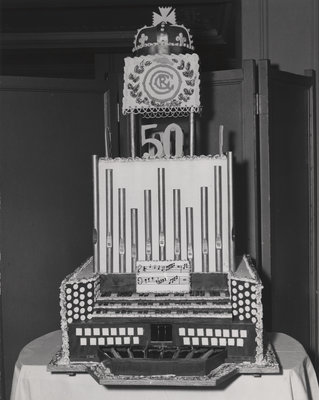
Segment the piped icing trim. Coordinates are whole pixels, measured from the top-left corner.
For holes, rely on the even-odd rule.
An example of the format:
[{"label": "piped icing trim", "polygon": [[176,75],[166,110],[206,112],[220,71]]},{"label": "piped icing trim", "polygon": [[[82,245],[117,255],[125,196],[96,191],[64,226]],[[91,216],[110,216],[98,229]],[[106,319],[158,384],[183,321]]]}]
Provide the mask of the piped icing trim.
[{"label": "piped icing trim", "polygon": [[[151,310],[156,309],[167,310],[171,310],[173,305],[169,304],[165,305],[151,304],[153,305],[148,305],[148,309]],[[109,305],[100,305],[98,306],[99,310],[103,310],[106,311],[110,309],[110,310],[120,309],[124,308],[122,304],[113,304],[111,309]],[[214,304],[212,308],[215,310],[215,309],[222,310],[228,310],[232,307],[228,304]],[[174,305],[174,310],[185,310],[185,305],[175,304]],[[210,308],[208,307],[210,306],[204,305],[196,304],[195,310],[196,309],[200,309],[198,310]],[[129,310],[131,309],[135,309],[137,305],[131,304],[125,306],[125,309]],[[193,310],[194,306],[192,309],[191,305],[188,309]],[[106,298],[100,297],[100,299],[106,300]],[[208,298],[203,297],[206,299]]]},{"label": "piped icing trim", "polygon": [[[60,313],[61,319],[62,341],[62,347],[61,356],[59,359],[59,364],[70,364],[69,334],[69,329],[66,303],[67,305],[66,292],[67,285],[77,283],[87,283],[91,282],[94,283],[99,280],[99,274],[93,271],[93,258],[91,257],[82,264],[72,273],[67,276],[62,282],[60,286]],[[99,282],[95,291],[94,302],[99,295],[100,297],[100,289]]]},{"label": "piped icing trim", "polygon": [[219,160],[217,159],[224,160],[228,157],[224,154],[220,155],[218,154],[216,155],[201,155],[199,156],[195,155],[191,156],[187,155],[181,157],[175,156],[169,156],[159,157],[149,156],[141,158],[142,157],[131,157],[123,158],[125,157],[107,158],[100,158],[99,161],[104,161],[117,163],[120,162],[126,163],[124,162],[141,162],[164,161],[164,162],[171,161],[181,161],[179,162],[194,160]]},{"label": "piped icing trim", "polygon": [[72,273],[68,275],[66,279],[67,279],[68,283],[71,283],[81,281],[86,282],[91,280],[98,276],[98,273],[94,272],[93,259],[93,257],[90,257],[82,264]]},{"label": "piped icing trim", "polygon": [[199,114],[202,110],[202,107],[198,106],[199,107],[190,106],[192,107],[181,107],[177,106],[168,104],[168,105],[164,107],[158,106],[154,109],[151,109],[143,107],[129,107],[122,111],[124,115],[131,114],[142,114],[146,118],[154,118],[181,117],[188,117],[191,112]]},{"label": "piped icing trim", "polygon": [[[147,37],[146,32],[147,34],[147,29],[151,29],[150,27],[144,26],[143,28],[139,29],[137,33],[134,38],[134,46],[132,50],[133,53],[141,49],[149,47],[157,47],[159,48],[164,45],[166,46],[173,47],[180,47],[188,49],[194,51],[195,49],[193,45],[193,38],[192,36],[184,25],[176,25],[176,28],[180,28],[182,30],[188,31],[187,34],[187,39],[185,40],[182,39],[181,36],[177,36],[175,42],[158,42],[160,41],[152,42],[148,42],[142,41],[144,42],[138,45],[137,43],[141,38],[143,34]],[[178,37],[181,40],[177,40]],[[142,34],[140,33],[143,32]]]},{"label": "piped icing trim", "polygon": [[[196,314],[196,318],[201,319],[205,319],[209,318],[216,319],[227,319],[231,320],[232,316],[230,312],[228,313],[208,313]],[[107,317],[109,319],[113,317],[114,318],[118,319],[123,318],[127,318],[127,315],[117,314],[111,315],[110,313],[106,313],[104,314],[94,314],[94,318],[97,319],[102,318],[102,319]],[[143,314],[143,319],[153,318],[158,316],[158,314],[154,312],[151,312],[147,314]],[[142,315],[137,312],[135,313],[128,314],[131,319],[136,318],[140,319]],[[161,318],[172,318],[172,314],[170,313],[166,313],[168,314],[163,313],[162,315],[161,313]],[[184,319],[185,315],[174,314],[173,317],[177,319]]]},{"label": "piped icing trim", "polygon": [[70,362],[70,352],[69,345],[68,326],[67,320],[66,299],[66,293],[65,291],[66,287],[66,283],[68,278],[65,278],[62,282],[60,288],[60,313],[61,319],[62,341],[62,345],[61,356],[58,362],[60,364],[69,364]]},{"label": "piped icing trim", "polygon": [[257,364],[261,364],[263,362],[264,358],[263,337],[263,316],[262,295],[262,290],[263,286],[261,284],[257,284],[259,285],[256,285],[256,299],[257,311],[256,315],[257,321],[255,325],[256,333],[256,339],[255,337],[256,345],[256,362]]},{"label": "piped icing trim", "polygon": [[229,278],[232,279],[239,280],[261,284],[261,281],[255,268],[252,261],[251,257],[248,255],[244,255],[238,267],[235,272],[231,271],[229,273]]}]

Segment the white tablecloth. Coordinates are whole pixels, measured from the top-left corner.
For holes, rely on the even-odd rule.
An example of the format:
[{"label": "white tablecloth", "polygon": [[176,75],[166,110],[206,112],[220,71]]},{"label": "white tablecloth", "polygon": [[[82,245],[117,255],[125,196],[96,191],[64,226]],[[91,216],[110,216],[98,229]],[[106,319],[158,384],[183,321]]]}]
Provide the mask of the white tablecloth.
[{"label": "white tablecloth", "polygon": [[256,377],[249,375],[240,375],[226,386],[206,389],[192,388],[162,388],[122,387],[113,388],[101,386],[88,374],[79,374],[72,376],[65,374],[52,374],[46,370],[46,366],[61,346],[61,331],[55,331],[39,338],[28,344],[21,352],[15,366],[11,396],[11,400],[107,400],[111,399],[118,400],[166,400],[170,399],[179,400],[213,400],[223,400],[227,399],[246,400],[319,400],[318,382],[311,362],[301,344],[287,335],[279,333],[274,333],[270,335],[273,344],[283,370],[282,375],[264,375],[260,377]]}]

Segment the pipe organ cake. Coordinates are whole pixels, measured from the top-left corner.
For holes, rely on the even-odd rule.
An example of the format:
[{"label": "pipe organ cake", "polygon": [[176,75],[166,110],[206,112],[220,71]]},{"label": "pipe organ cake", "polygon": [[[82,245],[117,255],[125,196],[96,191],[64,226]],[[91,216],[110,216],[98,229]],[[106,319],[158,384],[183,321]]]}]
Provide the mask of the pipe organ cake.
[{"label": "pipe organ cake", "polygon": [[[214,156],[194,156],[195,114],[201,112],[200,97],[199,61],[188,29],[176,23],[175,9],[163,7],[153,14],[153,24],[139,29],[134,40],[133,57],[126,57],[124,72],[123,113],[127,115],[130,123],[131,158],[113,158],[107,153],[105,158],[93,157],[94,203],[94,255],[63,281],[60,290],[62,349],[49,365],[49,370],[70,372],[87,371],[100,383],[110,385],[137,384],[213,386],[238,373],[274,373],[280,370],[271,350],[264,341],[262,313],[262,284],[249,256],[235,258],[233,228],[233,199],[232,152],[224,153],[222,147],[222,128],[220,132],[220,152]],[[158,126],[153,121],[160,118],[162,122],[169,117],[169,122],[163,132],[147,133]],[[189,122],[188,139],[179,124],[179,118],[187,118]],[[136,150],[138,135],[144,152]]]}]

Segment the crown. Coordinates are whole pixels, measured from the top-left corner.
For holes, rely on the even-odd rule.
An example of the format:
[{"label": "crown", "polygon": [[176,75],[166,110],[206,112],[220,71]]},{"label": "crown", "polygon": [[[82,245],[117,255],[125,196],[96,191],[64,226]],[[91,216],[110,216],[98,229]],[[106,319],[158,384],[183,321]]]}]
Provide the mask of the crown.
[{"label": "crown", "polygon": [[153,22],[152,26],[145,26],[139,29],[135,35],[133,51],[137,56],[159,54],[177,54],[192,53],[194,50],[192,37],[188,29],[184,26],[176,23],[175,9],[171,7],[159,7],[159,13],[153,12]]}]

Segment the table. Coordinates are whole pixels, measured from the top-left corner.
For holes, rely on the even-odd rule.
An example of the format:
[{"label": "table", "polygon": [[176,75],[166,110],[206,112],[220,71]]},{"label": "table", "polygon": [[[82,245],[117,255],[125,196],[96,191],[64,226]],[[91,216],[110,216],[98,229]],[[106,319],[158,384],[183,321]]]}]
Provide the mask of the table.
[{"label": "table", "polygon": [[11,400],[82,400],[86,399],[99,400],[158,400],[193,400],[195,396],[201,400],[225,400],[229,399],[244,400],[278,400],[319,400],[319,391],[318,384],[314,369],[309,358],[301,344],[286,334],[278,333],[271,333],[270,338],[278,357],[283,371],[282,375],[265,375],[258,377],[247,375],[238,376],[223,387],[204,389],[193,388],[115,387],[105,387],[97,384],[89,374],[79,374],[72,376],[65,374],[52,374],[46,370],[46,366],[54,355],[61,347],[61,331],[54,331],[33,341],[23,348],[16,362],[12,386]]}]

